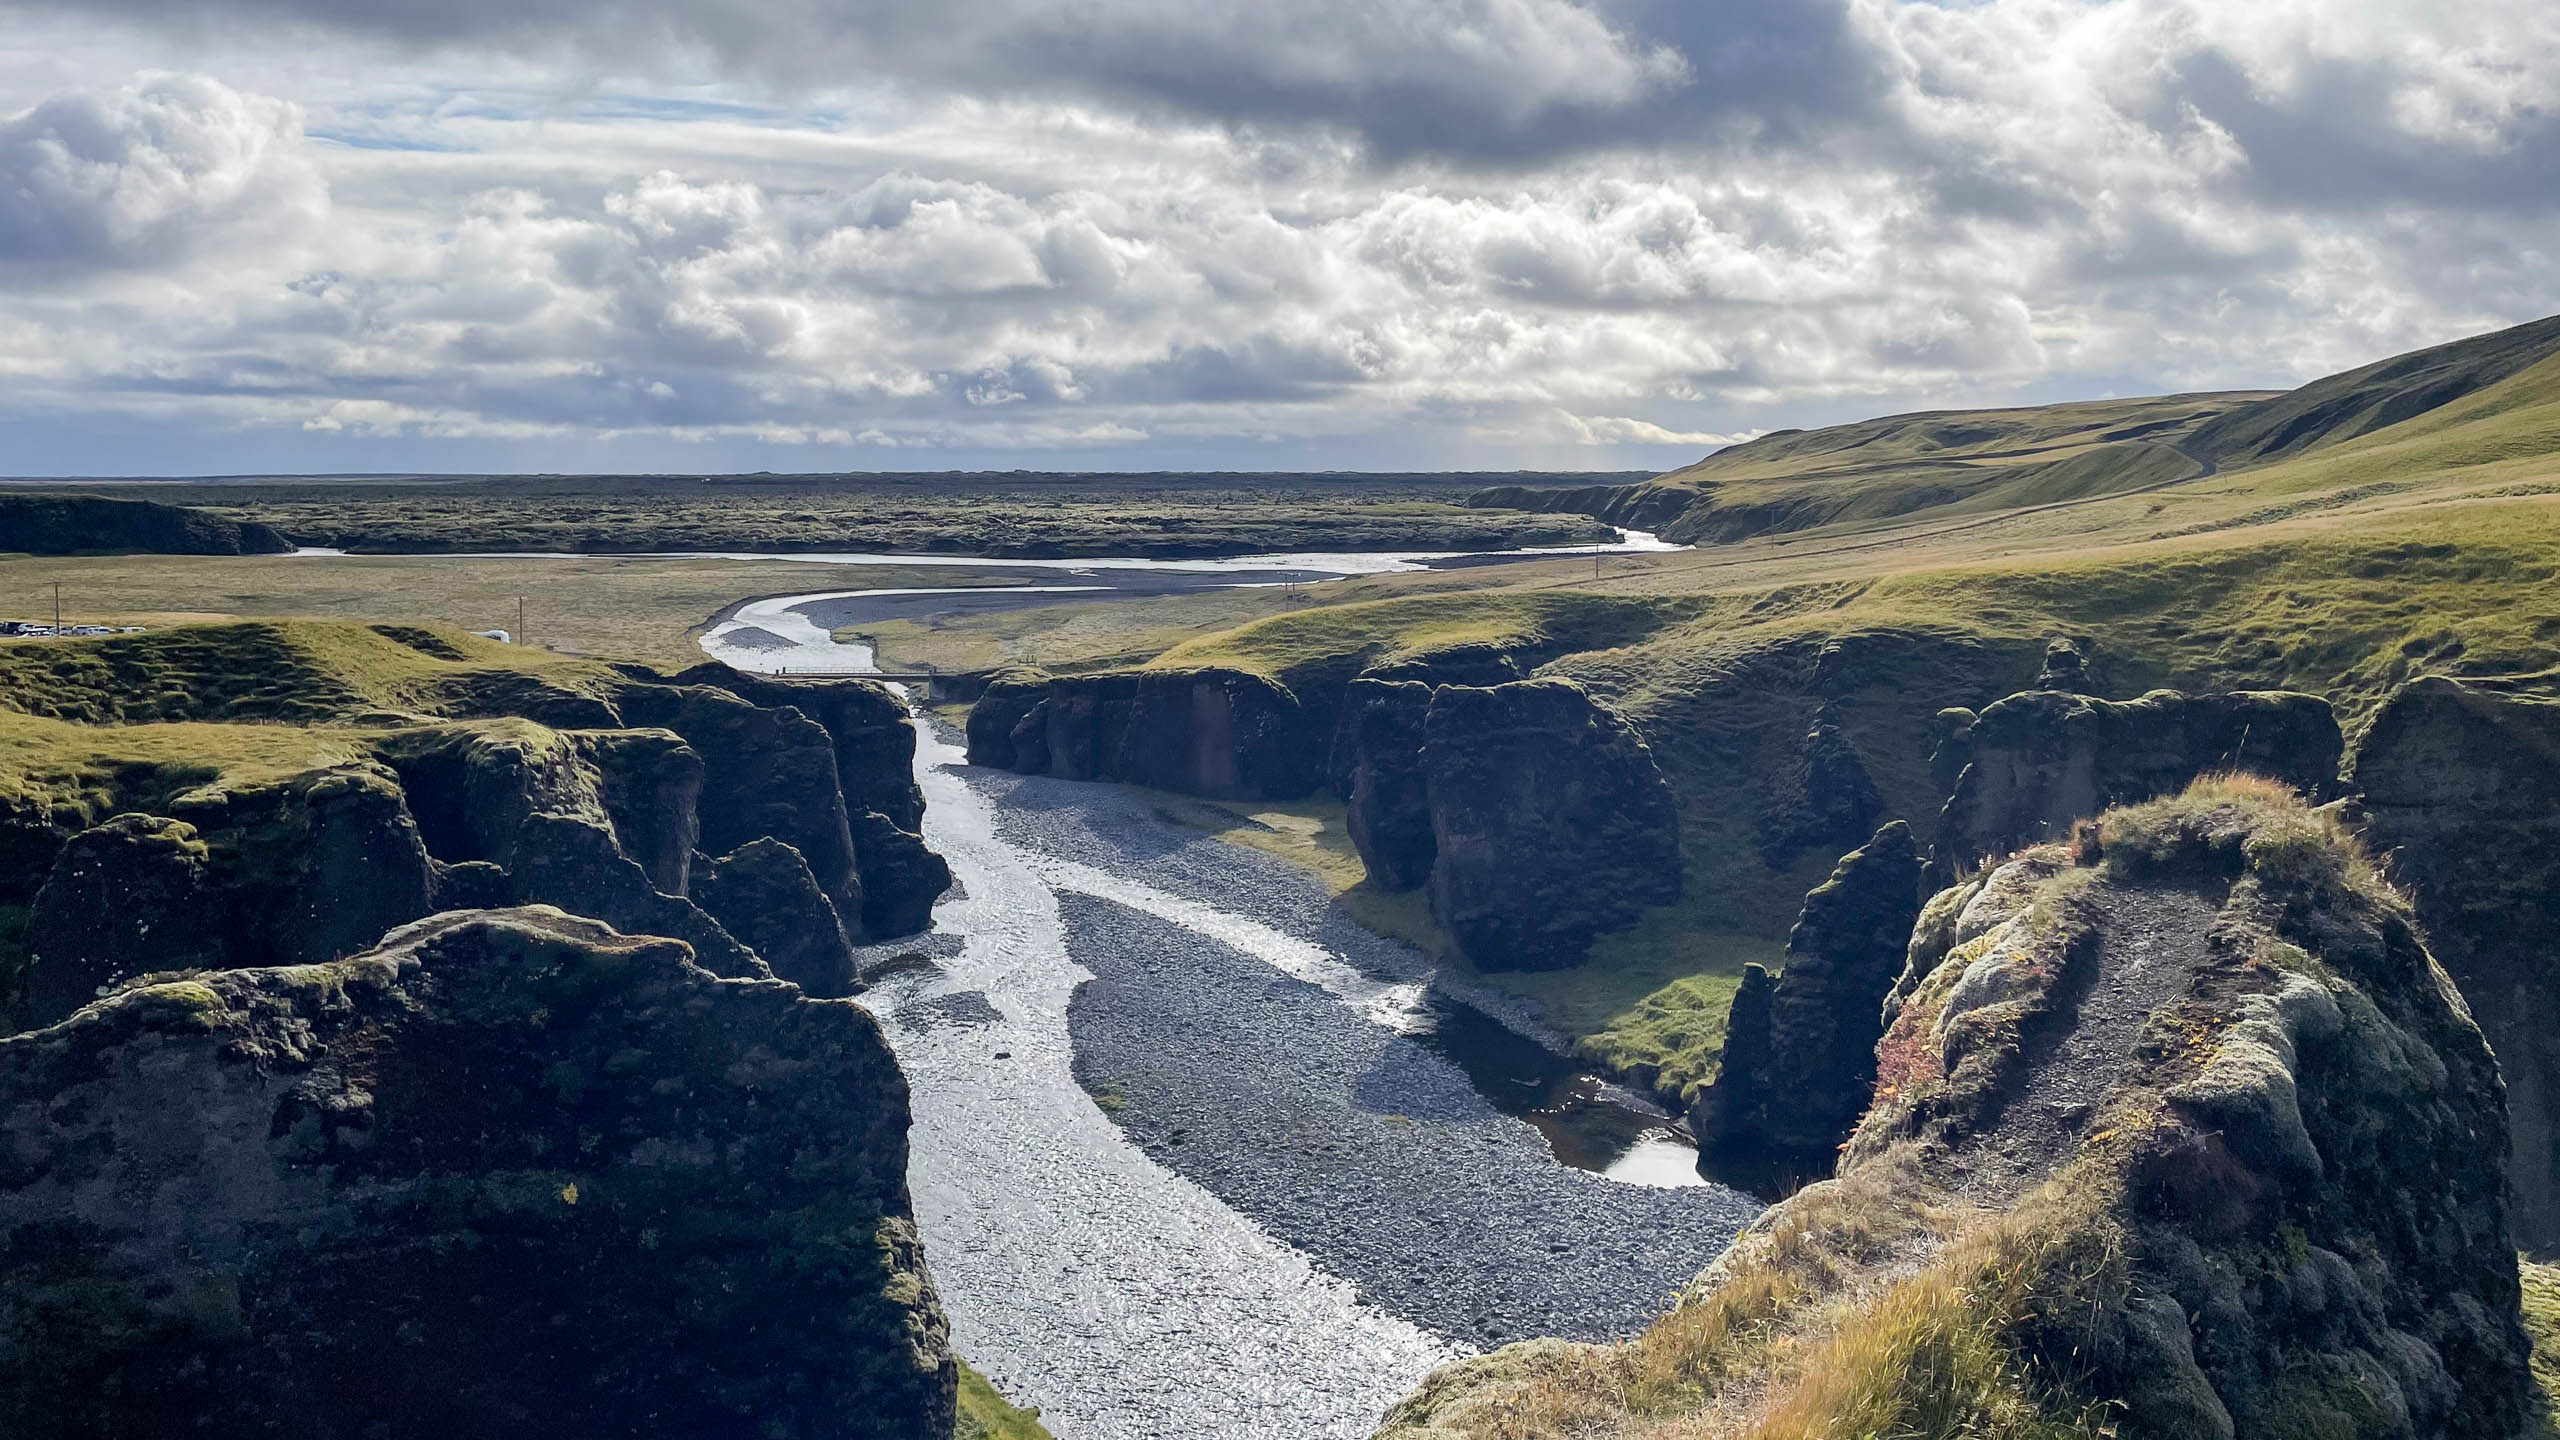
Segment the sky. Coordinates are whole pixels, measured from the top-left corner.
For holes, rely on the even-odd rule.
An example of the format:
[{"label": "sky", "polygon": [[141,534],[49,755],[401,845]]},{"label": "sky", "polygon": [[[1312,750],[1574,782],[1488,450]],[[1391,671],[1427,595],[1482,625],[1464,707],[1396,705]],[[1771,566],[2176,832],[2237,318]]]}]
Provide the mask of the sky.
[{"label": "sky", "polygon": [[2560,311],[2560,5],[2550,0],[845,0],[0,0],[0,474],[1039,469],[1668,469],[1751,434],[1904,410],[2292,384],[2388,354]]}]

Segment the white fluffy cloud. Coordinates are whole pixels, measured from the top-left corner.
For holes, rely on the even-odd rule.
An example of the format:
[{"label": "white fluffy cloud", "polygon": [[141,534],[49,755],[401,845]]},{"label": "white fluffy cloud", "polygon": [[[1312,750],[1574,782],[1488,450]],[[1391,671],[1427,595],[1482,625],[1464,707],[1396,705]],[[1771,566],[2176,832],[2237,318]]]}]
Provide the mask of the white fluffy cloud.
[{"label": "white fluffy cloud", "polygon": [[110,91],[61,94],[0,120],[0,261],[66,268],[153,266],[188,260],[208,251],[297,236],[325,212],[326,192],[303,150],[302,113],[288,101],[236,92],[211,78],[161,74]]},{"label": "white fluffy cloud", "polygon": [[[1879,0],[1724,6],[1711,22],[1667,1],[1435,0],[1287,7],[1104,0],[1075,11],[979,0],[928,26],[897,7],[647,0],[607,27],[595,5],[110,0],[74,18],[19,0],[50,42],[47,65],[1,63],[0,249],[0,415],[84,416],[110,454],[119,416],[147,415],[223,445],[240,432],[369,439],[386,463],[432,463],[441,438],[702,442],[733,458],[775,445],[849,447],[832,463],[926,465],[942,455],[1049,454],[1096,463],[1503,463],[1667,464],[1754,430],[1908,405],[2281,381],[2560,307],[2549,240],[2560,203],[2560,13],[2535,0],[2439,10],[2385,0],[1988,0],[1961,8]],[[209,76],[64,75],[152,45],[193,48]],[[729,77],[710,91],[605,79],[651,56]],[[195,39],[206,15],[300,45],[292,62]],[[485,47],[496,81],[451,78]]]}]

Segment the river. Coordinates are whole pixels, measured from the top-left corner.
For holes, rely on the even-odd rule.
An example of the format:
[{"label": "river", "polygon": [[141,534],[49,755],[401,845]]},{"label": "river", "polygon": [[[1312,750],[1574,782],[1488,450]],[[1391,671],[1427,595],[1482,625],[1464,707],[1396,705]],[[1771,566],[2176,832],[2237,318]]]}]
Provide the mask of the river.
[{"label": "river", "polygon": [[[1060,1440],[1361,1436],[1436,1363],[1533,1334],[1604,1338],[1637,1329],[1760,1208],[1745,1194],[1702,1182],[1659,1112],[1523,1038],[1537,1028],[1497,996],[1453,992],[1421,954],[1352,925],[1314,880],[1271,856],[1218,842],[1159,813],[1144,792],[970,768],[951,735],[921,720],[916,774],[927,795],[926,836],[957,876],[929,934],[876,949],[882,976],[866,994],[909,1077],[914,1115],[910,1188],[958,1349],[1018,1402],[1037,1405]],[[740,645],[717,629],[704,642],[715,655],[755,670],[870,668],[802,613],[814,596],[762,602],[752,627],[783,642]]]}]

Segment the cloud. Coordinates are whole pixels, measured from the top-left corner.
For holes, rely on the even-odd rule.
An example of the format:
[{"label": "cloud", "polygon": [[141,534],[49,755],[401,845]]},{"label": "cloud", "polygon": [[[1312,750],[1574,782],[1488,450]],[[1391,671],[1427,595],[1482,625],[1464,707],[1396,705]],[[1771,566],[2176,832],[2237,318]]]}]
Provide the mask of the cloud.
[{"label": "cloud", "polygon": [[[76,0],[25,0],[20,9],[68,11],[212,34],[243,22],[459,55],[537,50],[575,71],[689,81],[718,77],[805,92],[894,84],[915,93],[1084,100],[1238,124],[1346,127],[1395,151],[1516,144],[1551,125],[1627,109],[1689,81],[1689,65],[1672,49],[1631,36],[1599,9],[1569,0],[1302,0],[1279,6],[1252,0],[1092,0],[1068,7],[1045,0],[959,0],[933,5],[834,0]],[[1773,11],[1796,0],[1750,0]]]},{"label": "cloud", "polygon": [[1534,455],[1596,465],[1887,409],[2277,383],[2560,308],[2550,237],[2560,214],[2560,12],[2537,0],[2497,0],[2444,13],[2396,0],[1987,0],[1951,7],[1894,0],[1392,0],[1283,6],[1100,0],[1075,8],[969,0],[937,10],[799,0],[360,4],[339,0],[91,0],[80,20],[37,0],[0,0],[43,21],[45,55],[162,58],[227,25],[241,40],[201,43],[215,79],[88,74],[0,91],[0,182],[38,202],[0,211],[0,413],[179,414],[192,424],[385,437],[642,437],[765,444],[1226,456],[1245,464]]},{"label": "cloud", "polygon": [[201,76],[153,75],[118,90],[59,95],[0,123],[0,261],[65,269],[154,266],[292,235],[326,213],[327,190],[304,152],[301,111],[288,102],[238,92]]}]

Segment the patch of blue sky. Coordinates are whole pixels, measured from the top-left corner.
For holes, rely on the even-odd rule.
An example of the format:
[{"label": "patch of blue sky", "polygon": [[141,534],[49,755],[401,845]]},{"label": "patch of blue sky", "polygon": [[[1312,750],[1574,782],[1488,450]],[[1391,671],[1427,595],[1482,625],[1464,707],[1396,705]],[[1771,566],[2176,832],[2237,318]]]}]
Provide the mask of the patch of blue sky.
[{"label": "patch of blue sky", "polygon": [[306,132],[311,139],[363,150],[430,153],[477,153],[478,147],[425,139],[416,135],[340,129],[315,128]]}]

